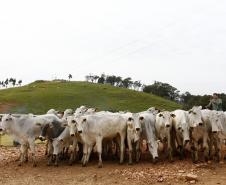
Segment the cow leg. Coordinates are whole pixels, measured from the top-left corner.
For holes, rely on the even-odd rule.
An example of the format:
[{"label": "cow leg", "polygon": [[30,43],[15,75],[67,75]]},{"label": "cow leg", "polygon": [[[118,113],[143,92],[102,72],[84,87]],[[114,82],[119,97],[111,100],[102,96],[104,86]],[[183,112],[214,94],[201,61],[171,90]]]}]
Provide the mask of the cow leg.
[{"label": "cow leg", "polygon": [[82,166],[85,167],[87,163],[87,159],[86,161],[87,157],[88,150],[88,146],[89,145],[85,144],[83,146],[83,156],[81,162],[82,162]]},{"label": "cow leg", "polygon": [[20,160],[18,166],[21,166],[24,161],[25,161],[26,149],[27,148],[26,144],[21,144],[20,151]]},{"label": "cow leg", "polygon": [[[183,143],[182,139],[178,133],[174,134],[176,135],[176,139],[177,140],[173,141],[175,149],[176,148],[175,143],[176,141],[179,149],[179,159],[182,160],[183,160],[184,156]],[[176,149],[175,150],[176,152]]]},{"label": "cow leg", "polygon": [[25,156],[25,162],[28,162],[28,146],[26,147]]},{"label": "cow leg", "polygon": [[55,160],[54,166],[57,167],[59,166],[59,162],[58,164],[59,160],[59,154],[57,154],[54,156]]},{"label": "cow leg", "polygon": [[127,164],[132,165],[132,154],[133,150],[132,143],[131,139],[127,138],[127,142],[129,151],[129,163]]},{"label": "cow leg", "polygon": [[45,146],[45,155],[48,155],[48,149],[49,141],[47,139]]},{"label": "cow leg", "polygon": [[72,149],[69,162],[69,165],[73,165],[71,164],[75,161],[77,152],[77,140],[74,140],[72,145]]},{"label": "cow leg", "polygon": [[96,142],[97,149],[99,160],[98,164],[98,168],[102,168],[103,166],[102,159],[101,154],[102,156],[102,137],[97,137]]},{"label": "cow leg", "polygon": [[36,167],[37,166],[36,162],[35,151],[35,139],[31,139],[29,140],[29,144],[31,151],[32,157],[33,167]]},{"label": "cow leg", "polygon": [[168,149],[167,147],[169,154],[169,158],[170,162],[173,162],[173,154],[171,142],[172,142],[172,138],[170,133],[168,133],[168,139],[167,137],[168,143],[167,141]]},{"label": "cow leg", "polygon": [[125,145],[125,136],[124,135],[120,135],[120,164],[123,164],[124,160]]},{"label": "cow leg", "polygon": [[209,160],[212,160],[214,155],[213,149],[214,141],[213,133],[210,134],[209,147],[210,145],[209,151],[210,149],[209,154]]},{"label": "cow leg", "polygon": [[218,132],[215,136],[214,149],[215,147],[215,154],[217,158],[217,160],[216,158],[217,162],[219,162],[221,158],[221,151],[220,153],[221,149],[221,141],[218,136]]},{"label": "cow leg", "polygon": [[198,142],[194,141],[193,143],[192,150],[192,157],[193,163],[197,163],[198,159]]},{"label": "cow leg", "polygon": [[140,146],[140,141],[138,141],[135,143],[136,157],[136,162],[138,163],[140,160],[141,155]]},{"label": "cow leg", "polygon": [[205,161],[211,162],[209,160],[209,151],[210,153],[208,142],[208,137],[205,133],[203,140],[204,155]]},{"label": "cow leg", "polygon": [[221,147],[220,145],[221,148],[220,153],[221,151],[221,155],[220,158],[221,156],[220,160],[220,164],[224,164],[225,148],[225,145],[223,139],[221,139],[220,142]]},{"label": "cow leg", "polygon": [[51,141],[48,141],[48,156],[47,154],[48,161],[47,165],[50,166],[52,164],[53,160],[53,146]]},{"label": "cow leg", "polygon": [[86,158],[87,162],[87,164],[90,158],[91,153],[93,148],[93,145],[91,145],[88,147],[87,160]]}]

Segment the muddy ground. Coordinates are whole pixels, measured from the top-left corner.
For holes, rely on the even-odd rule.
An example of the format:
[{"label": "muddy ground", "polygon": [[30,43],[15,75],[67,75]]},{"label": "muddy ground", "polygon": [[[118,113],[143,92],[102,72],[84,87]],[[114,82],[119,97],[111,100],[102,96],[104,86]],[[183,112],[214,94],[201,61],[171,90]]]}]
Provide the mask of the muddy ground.
[{"label": "muddy ground", "polygon": [[[211,185],[220,184],[226,184],[226,164],[221,165],[216,163],[208,164],[203,163],[193,164],[190,159],[182,160],[184,161],[176,160],[175,162],[171,163],[165,160],[153,165],[148,157],[144,157],[140,163],[130,166],[125,163],[122,165],[117,164],[117,162],[109,161],[104,161],[104,165],[102,169],[97,169],[97,160],[93,159],[87,167],[83,167],[78,163],[70,166],[65,162],[61,162],[59,167],[46,166],[47,161],[44,155],[44,145],[38,145],[37,150],[38,158],[37,156],[38,166],[34,169],[30,161],[21,167],[19,167],[15,161],[18,155],[18,148],[14,147],[0,147],[0,184],[14,185],[19,184],[23,185],[28,184],[36,185],[47,184],[61,185],[66,184],[87,184],[85,185],[93,184],[106,185],[113,184],[133,185],[154,184],[168,184],[166,185],[175,184],[207,184]],[[189,174],[190,175],[198,176],[194,179],[188,179]]]}]

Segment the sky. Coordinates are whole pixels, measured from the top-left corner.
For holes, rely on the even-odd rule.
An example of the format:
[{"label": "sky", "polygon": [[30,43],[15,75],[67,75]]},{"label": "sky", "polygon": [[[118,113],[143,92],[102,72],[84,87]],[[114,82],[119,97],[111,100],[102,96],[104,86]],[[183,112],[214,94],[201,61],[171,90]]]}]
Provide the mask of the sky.
[{"label": "sky", "polygon": [[73,80],[85,80],[84,76],[90,73],[99,75],[103,73],[125,77],[130,77],[134,80],[140,80],[145,84],[151,84],[155,81],[159,81],[169,83],[177,88],[182,92],[188,91],[194,94],[211,94],[215,92],[226,92],[226,0],[220,0],[140,0],[75,0],[71,1],[45,0],[34,1],[30,0],[8,0],[0,2],[0,80],[10,77],[21,78],[25,84],[39,79],[50,80],[55,78],[66,79],[69,73],[73,75]]}]

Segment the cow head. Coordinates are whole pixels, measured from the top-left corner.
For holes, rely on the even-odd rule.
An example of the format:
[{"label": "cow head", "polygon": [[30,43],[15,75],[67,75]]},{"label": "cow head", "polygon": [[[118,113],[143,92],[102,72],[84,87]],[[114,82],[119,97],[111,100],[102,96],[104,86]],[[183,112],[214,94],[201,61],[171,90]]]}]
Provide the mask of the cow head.
[{"label": "cow head", "polygon": [[69,116],[67,119],[67,125],[69,128],[70,136],[73,137],[74,137],[77,132],[77,122],[74,116]]},{"label": "cow head", "polygon": [[177,128],[175,129],[177,129],[177,133],[179,133],[183,140],[183,145],[186,145],[190,140],[189,131],[189,127],[187,122],[183,122],[179,123]]},{"label": "cow head", "polygon": [[64,144],[63,146],[63,140],[57,139],[59,138],[54,138],[52,142],[53,148],[53,155],[57,155],[61,152],[62,152]]},{"label": "cow head", "polygon": [[161,112],[157,114],[156,119],[156,120],[160,126],[160,127],[164,128],[168,128],[167,129],[172,127],[172,123],[173,119],[175,116],[175,114],[173,114],[167,111],[163,111],[165,112]]},{"label": "cow head", "polygon": [[190,128],[194,128],[198,126],[203,126],[204,122],[202,118],[202,114],[201,109],[202,111],[202,106],[194,106],[193,108],[188,111],[188,115],[189,125]]},{"label": "cow head", "polygon": [[50,135],[51,131],[52,133],[53,124],[52,123],[48,123],[44,125],[43,125],[41,129],[41,133],[39,137],[40,140],[43,141],[45,140],[47,135]]},{"label": "cow head", "polygon": [[77,128],[78,134],[82,134],[83,133],[83,129],[87,123],[87,118],[84,116],[83,116],[78,119],[76,120],[78,120],[77,123]]},{"label": "cow head", "polygon": [[14,117],[10,114],[6,114],[5,116],[4,114],[1,118],[0,127],[0,132],[4,133],[8,131],[7,130],[11,129],[13,125],[12,124],[14,120]]},{"label": "cow head", "polygon": [[221,131],[223,131],[223,127],[222,124],[224,121],[224,116],[223,112],[217,111],[212,111],[211,114],[210,119],[212,131],[213,133],[217,133]]}]

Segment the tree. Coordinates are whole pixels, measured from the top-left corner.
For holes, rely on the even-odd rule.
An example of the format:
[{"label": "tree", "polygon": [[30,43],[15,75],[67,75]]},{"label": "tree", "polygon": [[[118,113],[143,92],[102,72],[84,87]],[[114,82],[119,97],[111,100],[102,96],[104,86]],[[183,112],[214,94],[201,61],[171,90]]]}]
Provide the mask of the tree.
[{"label": "tree", "polygon": [[117,76],[115,80],[116,86],[120,87],[119,86],[121,85],[122,81],[122,77],[118,76]]},{"label": "tree", "polygon": [[125,78],[122,82],[123,87],[126,88],[130,88],[133,83],[131,78],[129,77],[127,78]]},{"label": "tree", "polygon": [[176,100],[180,97],[179,94],[179,90],[176,90],[178,89],[174,87],[167,83],[164,83],[156,81],[155,80],[154,84],[150,85],[144,87],[143,92],[150,93],[175,101]]},{"label": "tree", "polygon": [[111,76],[107,76],[106,81],[106,83],[108,83],[112,85],[113,87],[115,84],[116,80],[116,76],[112,75]]},{"label": "tree", "polygon": [[21,86],[22,82],[22,80],[19,80],[18,83],[19,86]]},{"label": "tree", "polygon": [[70,79],[72,79],[72,74],[69,74],[68,76],[70,82]]},{"label": "tree", "polygon": [[104,84],[105,82],[105,78],[106,78],[105,74],[102,74],[101,77],[100,76],[97,83]]},{"label": "tree", "polygon": [[142,85],[140,81],[135,81],[133,84],[134,91],[135,90],[139,90]]},{"label": "tree", "polygon": [[9,82],[8,78],[7,78],[4,83],[6,88],[7,88],[7,86]]}]

